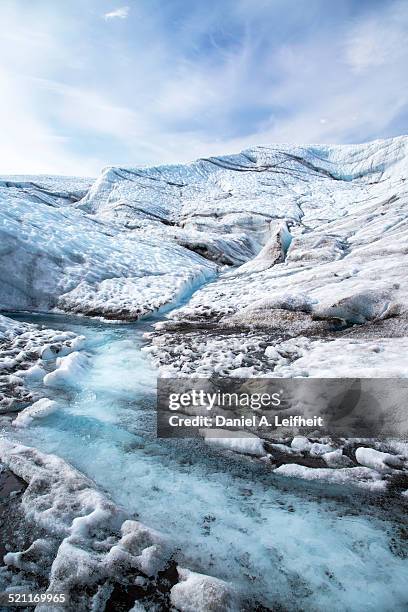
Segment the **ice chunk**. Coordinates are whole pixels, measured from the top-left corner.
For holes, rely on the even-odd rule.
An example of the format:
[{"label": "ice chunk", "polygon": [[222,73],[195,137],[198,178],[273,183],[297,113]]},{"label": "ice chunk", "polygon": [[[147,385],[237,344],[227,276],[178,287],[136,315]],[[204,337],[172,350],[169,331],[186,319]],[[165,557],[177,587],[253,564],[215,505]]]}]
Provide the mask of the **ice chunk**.
[{"label": "ice chunk", "polygon": [[402,457],[379,451],[372,448],[360,447],[356,449],[355,457],[358,463],[367,467],[383,473],[391,473],[395,471],[395,468],[402,468],[406,463]]},{"label": "ice chunk", "polygon": [[57,368],[55,371],[51,372],[44,377],[44,384],[51,387],[76,387],[79,383],[79,379],[84,376],[88,365],[88,358],[83,354],[77,351],[73,352],[64,357],[57,358],[56,362]]},{"label": "ice chunk", "polygon": [[162,534],[149,528],[137,521],[127,520],[122,524],[121,529],[122,536],[117,545],[111,548],[108,557],[108,563],[118,565],[122,562],[131,560],[131,564],[135,566],[144,574],[148,576],[154,576],[165,567],[171,553],[168,543],[165,539]]},{"label": "ice chunk", "polygon": [[[32,366],[26,370],[22,372],[20,372],[20,376],[22,373],[26,379],[31,382],[32,381],[38,381],[43,380],[44,376],[46,375],[46,371],[45,370],[40,363],[37,363]],[[19,375],[18,372],[17,375]]]},{"label": "ice chunk", "polygon": [[200,433],[204,436],[206,444],[213,447],[220,448],[254,456],[262,456],[266,455],[262,439],[255,435],[245,431],[225,430],[219,428],[215,429],[200,430]]},{"label": "ice chunk", "polygon": [[238,612],[239,608],[239,600],[231,585],[224,581],[207,575],[201,574],[179,567],[178,571],[180,582],[173,586],[171,590],[171,602],[175,608],[183,612]]},{"label": "ice chunk", "polygon": [[333,446],[329,444],[327,444],[317,443],[317,442],[312,444],[309,450],[309,451],[312,456],[321,456],[326,454],[335,450]]},{"label": "ice chunk", "polygon": [[277,223],[271,223],[270,230],[270,237],[268,241],[255,258],[239,267],[235,274],[245,274],[264,271],[278,263],[283,262],[292,239],[286,222],[282,221]]},{"label": "ice chunk", "polygon": [[375,470],[365,467],[342,468],[334,470],[329,468],[312,468],[296,464],[285,464],[275,469],[274,473],[284,476],[289,477],[301,478],[307,480],[321,480],[344,485],[350,484],[373,491],[384,491],[388,484],[383,480],[381,475]]},{"label": "ice chunk", "polygon": [[12,423],[14,427],[28,427],[34,420],[39,418],[43,418],[56,411],[58,407],[57,402],[46,398],[42,398],[20,412],[16,418]]},{"label": "ice chunk", "polygon": [[353,463],[351,459],[345,455],[343,453],[342,449],[338,449],[333,451],[324,453],[322,456],[322,458],[326,463],[329,467],[334,468],[349,467],[353,465]]},{"label": "ice chunk", "polygon": [[334,301],[331,297],[332,304],[328,305],[320,304],[314,308],[314,315],[320,318],[336,318],[341,319],[348,323],[360,324],[370,320],[384,318],[390,314],[399,314],[392,303],[392,295],[391,291],[386,291],[379,289],[380,290],[360,291]]},{"label": "ice chunk", "polygon": [[291,443],[291,448],[295,450],[303,452],[308,451],[312,448],[313,444],[306,437],[302,436],[296,436],[298,437],[294,437]]}]

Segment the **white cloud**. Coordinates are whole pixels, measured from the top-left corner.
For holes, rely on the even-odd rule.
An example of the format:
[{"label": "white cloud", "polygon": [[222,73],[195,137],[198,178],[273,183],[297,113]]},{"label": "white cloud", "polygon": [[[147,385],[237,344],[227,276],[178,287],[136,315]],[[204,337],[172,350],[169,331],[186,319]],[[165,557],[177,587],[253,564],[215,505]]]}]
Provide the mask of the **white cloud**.
[{"label": "white cloud", "polygon": [[128,6],[125,6],[104,14],[104,18],[105,20],[109,20],[117,18],[121,19],[125,19],[128,17],[129,13],[130,10]]},{"label": "white cloud", "polygon": [[360,74],[370,69],[388,65],[392,65],[401,60],[406,52],[406,33],[408,25],[408,12],[406,4],[398,2],[386,6],[384,11],[371,15],[366,19],[353,25],[346,37],[345,46],[345,60],[356,74]]},{"label": "white cloud", "polygon": [[[180,17],[172,11],[154,12],[149,3],[132,3],[133,35],[128,37],[116,28],[107,28],[100,18],[100,0],[90,0],[87,11],[81,12],[82,1],[73,0],[66,10],[51,11],[52,0],[40,4],[3,0],[8,8],[2,15],[4,37],[0,41],[0,75],[3,79],[0,114],[3,119],[0,158],[0,173],[46,172],[95,175],[105,165],[135,165],[179,162],[203,156],[233,152],[252,145],[279,142],[349,142],[395,134],[408,101],[404,86],[408,48],[401,34],[408,12],[403,3],[389,2],[380,12],[362,11],[356,18],[316,29],[314,24],[302,28],[299,37],[281,36],[275,7],[281,5],[281,17],[286,15],[286,3],[242,0],[230,4],[215,3],[211,15],[192,2]],[[122,18],[115,10],[106,19]],[[382,50],[383,55],[373,54],[372,49]]]},{"label": "white cloud", "polygon": [[[27,94],[31,87],[30,80],[18,79],[0,69],[0,81],[3,94],[0,98],[0,116],[6,119],[2,126],[0,156],[0,172],[4,174],[25,173],[29,174],[46,173],[64,174],[68,175],[77,173],[79,169],[77,160],[67,153],[68,137],[56,134],[52,129],[37,113],[33,112],[30,98]],[[81,173],[87,174],[97,169],[89,162]]]}]

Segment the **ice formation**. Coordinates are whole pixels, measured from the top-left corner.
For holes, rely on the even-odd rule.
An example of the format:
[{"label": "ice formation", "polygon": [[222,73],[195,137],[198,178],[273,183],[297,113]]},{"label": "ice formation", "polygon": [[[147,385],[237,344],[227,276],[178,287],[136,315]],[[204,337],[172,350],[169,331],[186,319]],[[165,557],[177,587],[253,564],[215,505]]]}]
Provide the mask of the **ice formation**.
[{"label": "ice formation", "polygon": [[135,319],[158,310],[170,302],[187,297],[197,284],[214,276],[216,266],[195,253],[178,245],[175,241],[149,231],[149,228],[129,230],[83,212],[75,206],[58,206],[58,191],[51,204],[42,200],[32,202],[19,181],[16,187],[11,187],[3,181],[0,185],[0,307],[4,310],[48,310],[55,308],[73,312],[119,319]]},{"label": "ice formation", "polygon": [[210,446],[231,450],[245,454],[257,456],[265,456],[266,454],[262,440],[257,436],[248,432],[230,431],[225,431],[221,429],[201,431],[206,443]]}]

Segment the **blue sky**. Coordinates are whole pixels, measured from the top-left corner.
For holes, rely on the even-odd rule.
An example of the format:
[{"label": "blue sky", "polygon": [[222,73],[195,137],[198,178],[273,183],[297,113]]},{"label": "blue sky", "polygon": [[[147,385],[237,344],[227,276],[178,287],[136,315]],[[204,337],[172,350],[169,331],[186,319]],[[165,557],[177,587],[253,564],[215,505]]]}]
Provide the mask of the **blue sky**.
[{"label": "blue sky", "polygon": [[407,133],[408,2],[397,0],[123,0],[1,0],[0,9],[2,32],[0,44],[1,118],[0,173],[49,173],[95,175],[106,165],[138,165],[184,161],[206,155],[235,152],[251,145],[278,142],[344,143],[364,141]]}]

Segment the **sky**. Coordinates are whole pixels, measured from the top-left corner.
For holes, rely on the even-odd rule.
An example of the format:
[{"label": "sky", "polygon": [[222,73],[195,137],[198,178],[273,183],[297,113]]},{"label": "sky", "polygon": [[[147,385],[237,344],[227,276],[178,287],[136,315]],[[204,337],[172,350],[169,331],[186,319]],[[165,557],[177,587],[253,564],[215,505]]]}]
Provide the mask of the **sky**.
[{"label": "sky", "polygon": [[408,63],[408,4],[407,0],[178,0],[1,0],[0,77],[0,173],[25,174],[41,173],[95,176],[107,165],[134,166],[182,162],[199,157],[236,152],[253,145],[287,142],[300,143],[356,143],[407,133],[408,107],[407,67]]}]

